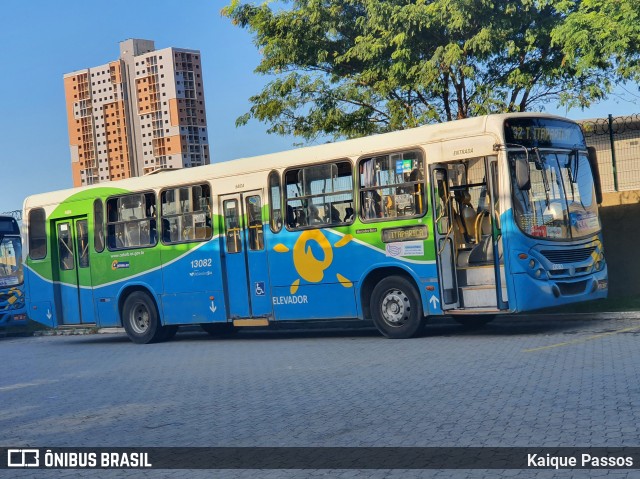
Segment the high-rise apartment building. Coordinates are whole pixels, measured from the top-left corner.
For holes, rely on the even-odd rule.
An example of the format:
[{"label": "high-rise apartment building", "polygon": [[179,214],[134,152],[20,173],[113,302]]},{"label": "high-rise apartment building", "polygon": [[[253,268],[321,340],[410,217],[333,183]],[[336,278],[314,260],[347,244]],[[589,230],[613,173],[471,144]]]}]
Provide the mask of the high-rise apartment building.
[{"label": "high-rise apartment building", "polygon": [[107,64],[66,74],[64,79],[73,179],[74,186],[81,186],[142,175],[161,169],[174,169],[210,164],[200,51],[174,48],[155,50],[154,41],[130,39],[120,43],[120,58]]}]

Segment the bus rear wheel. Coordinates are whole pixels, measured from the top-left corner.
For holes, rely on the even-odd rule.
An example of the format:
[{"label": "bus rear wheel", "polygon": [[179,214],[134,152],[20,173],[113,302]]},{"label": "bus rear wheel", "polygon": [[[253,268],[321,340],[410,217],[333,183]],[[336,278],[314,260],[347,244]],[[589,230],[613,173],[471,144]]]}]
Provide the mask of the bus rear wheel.
[{"label": "bus rear wheel", "polygon": [[387,338],[398,339],[404,339],[417,336],[424,327],[425,319],[422,313],[421,301],[418,293],[412,282],[402,276],[390,276],[380,281],[375,287],[372,293],[370,307],[373,321],[378,330]]},{"label": "bus rear wheel", "polygon": [[156,342],[164,339],[165,330],[160,323],[157,309],[154,301],[147,293],[140,291],[135,291],[128,296],[124,303],[122,311],[122,321],[125,331],[132,342],[139,344],[146,344]]}]

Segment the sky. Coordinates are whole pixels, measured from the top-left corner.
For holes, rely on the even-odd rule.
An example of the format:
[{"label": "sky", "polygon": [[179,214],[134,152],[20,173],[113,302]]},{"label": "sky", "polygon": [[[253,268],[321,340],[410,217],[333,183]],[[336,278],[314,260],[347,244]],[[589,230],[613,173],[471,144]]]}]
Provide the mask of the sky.
[{"label": "sky", "polygon": [[[63,81],[63,74],[105,64],[119,57],[119,42],[131,38],[154,40],[157,49],[172,47],[201,50],[209,142],[213,161],[224,161],[289,149],[303,141],[298,138],[267,134],[268,125],[254,121],[243,127],[235,127],[235,120],[250,109],[249,97],[259,92],[269,79],[253,72],[261,58],[249,32],[233,25],[219,13],[230,0],[115,0],[107,2],[87,0],[32,0],[23,2],[2,2],[3,23],[0,32],[0,147],[0,212],[21,209],[23,201],[28,195],[72,187],[70,159]],[[579,119],[604,117],[640,113],[640,98],[637,85],[617,90],[617,94],[587,110],[568,110],[548,105],[545,111]]]}]

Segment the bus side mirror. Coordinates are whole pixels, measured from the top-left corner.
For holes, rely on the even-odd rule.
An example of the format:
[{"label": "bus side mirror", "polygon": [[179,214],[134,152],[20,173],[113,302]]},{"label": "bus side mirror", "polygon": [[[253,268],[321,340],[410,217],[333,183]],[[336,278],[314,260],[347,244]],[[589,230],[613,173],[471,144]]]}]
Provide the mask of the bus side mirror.
[{"label": "bus side mirror", "polygon": [[597,156],[595,147],[587,147],[589,163],[591,168],[592,174],[594,181],[596,200],[597,204],[602,204],[603,198],[601,183],[599,172],[599,168],[597,160]]},{"label": "bus side mirror", "polygon": [[531,187],[529,166],[528,155],[520,157],[517,157],[514,164],[516,180],[518,188],[523,191],[528,191]]}]

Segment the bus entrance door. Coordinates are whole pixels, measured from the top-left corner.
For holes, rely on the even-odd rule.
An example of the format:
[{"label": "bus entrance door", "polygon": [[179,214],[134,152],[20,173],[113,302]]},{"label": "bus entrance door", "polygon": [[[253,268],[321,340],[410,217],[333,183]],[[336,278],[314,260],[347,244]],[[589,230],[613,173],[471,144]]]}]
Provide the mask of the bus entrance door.
[{"label": "bus entrance door", "polygon": [[234,319],[247,318],[264,318],[272,315],[272,307],[264,231],[262,191],[257,190],[231,195],[220,196],[223,224],[224,237],[222,246],[226,286],[225,291],[230,317]]},{"label": "bus entrance door", "polygon": [[458,291],[453,228],[454,215],[452,204],[452,199],[449,189],[448,172],[446,166],[435,164],[430,166],[431,184],[431,194],[433,205],[434,232],[440,289],[442,311],[460,307]]},{"label": "bus entrance door", "polygon": [[83,286],[91,286],[91,277],[89,265],[89,245],[88,224],[86,216],[55,221],[54,226],[56,238],[56,254],[54,269],[56,278],[55,285],[57,310],[58,325],[74,325],[94,322],[92,288]]}]

